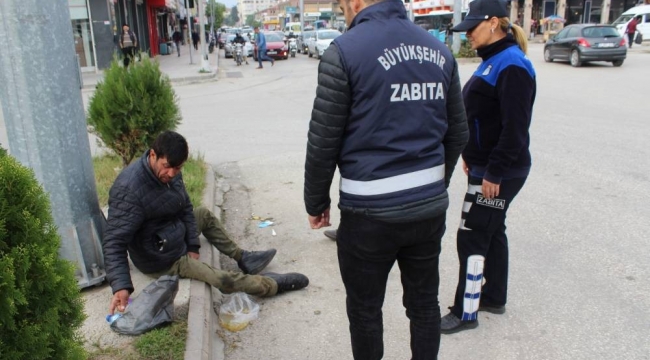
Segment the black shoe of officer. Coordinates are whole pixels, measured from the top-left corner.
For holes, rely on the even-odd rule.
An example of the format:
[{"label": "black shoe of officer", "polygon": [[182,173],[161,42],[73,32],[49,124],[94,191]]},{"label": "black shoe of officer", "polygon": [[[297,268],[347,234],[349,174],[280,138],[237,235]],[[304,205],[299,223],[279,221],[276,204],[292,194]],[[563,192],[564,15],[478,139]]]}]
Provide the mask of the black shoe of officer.
[{"label": "black shoe of officer", "polygon": [[262,271],[272,260],[276,254],[276,249],[270,249],[265,251],[243,251],[241,259],[237,262],[240,269],[246,274],[255,275]]},{"label": "black shoe of officer", "polygon": [[325,236],[334,241],[338,240],[337,239],[337,230],[325,230],[324,233]]},{"label": "black shoe of officer", "polygon": [[463,321],[457,317],[457,316],[450,312],[450,313],[441,318],[440,330],[442,334],[451,334],[459,332],[465,330],[473,329],[478,327],[478,320],[470,321]]},{"label": "black shoe of officer", "polygon": [[309,283],[309,279],[305,275],[298,273],[293,273],[281,274],[270,272],[266,273],[260,275],[265,276],[275,280],[278,286],[278,290],[277,293],[282,293],[288,291],[292,291],[301,289],[307,287]]},{"label": "black shoe of officer", "polygon": [[478,311],[482,311],[487,312],[498,315],[505,314],[506,310],[506,309],[505,305],[499,306],[495,306],[487,304],[480,304],[478,310]]}]

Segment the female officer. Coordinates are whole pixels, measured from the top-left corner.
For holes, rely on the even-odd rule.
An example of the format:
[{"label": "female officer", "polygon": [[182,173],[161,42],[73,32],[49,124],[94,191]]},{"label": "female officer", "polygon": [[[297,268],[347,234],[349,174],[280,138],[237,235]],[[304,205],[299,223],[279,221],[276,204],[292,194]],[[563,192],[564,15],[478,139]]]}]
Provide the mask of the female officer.
[{"label": "female officer", "polygon": [[447,334],[478,327],[477,311],[486,311],[497,314],[504,314],[507,295],[508,267],[508,250],[505,221],[507,209],[524,184],[531,166],[531,158],[529,150],[529,129],[536,90],[535,70],[525,54],[527,50],[527,41],[524,31],[518,26],[510,23],[504,2],[499,0],[476,0],[469,3],[470,10],[464,21],[451,30],[458,32],[466,31],[468,40],[483,61],[463,89],[463,94],[470,131],[470,140],[462,154],[464,171],[468,176],[468,190],[465,196],[461,221],[457,236],[457,247],[460,264],[459,279],[451,312],[441,319],[441,332]]}]

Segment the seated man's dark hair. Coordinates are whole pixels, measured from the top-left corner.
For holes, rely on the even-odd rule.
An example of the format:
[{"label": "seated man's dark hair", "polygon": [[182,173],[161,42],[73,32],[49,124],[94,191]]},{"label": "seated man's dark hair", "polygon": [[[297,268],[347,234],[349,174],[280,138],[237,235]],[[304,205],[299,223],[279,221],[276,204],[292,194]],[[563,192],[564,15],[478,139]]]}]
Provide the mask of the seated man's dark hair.
[{"label": "seated man's dark hair", "polygon": [[158,158],[166,158],[170,166],[175,167],[179,166],[185,162],[188,158],[188,153],[189,153],[187,141],[182,135],[172,131],[165,131],[157,137],[152,146],[152,150],[154,151]]}]

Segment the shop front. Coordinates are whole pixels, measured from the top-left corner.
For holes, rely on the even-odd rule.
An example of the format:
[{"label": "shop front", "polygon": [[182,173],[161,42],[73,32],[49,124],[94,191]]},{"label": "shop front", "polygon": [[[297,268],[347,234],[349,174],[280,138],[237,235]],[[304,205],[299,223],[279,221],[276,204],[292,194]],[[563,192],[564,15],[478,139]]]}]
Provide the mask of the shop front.
[{"label": "shop front", "polygon": [[69,0],[69,6],[74,42],[75,53],[77,54],[80,67],[82,71],[95,71],[96,64],[95,47],[93,39],[93,30],[91,26],[92,21],[86,0]]},{"label": "shop front", "polygon": [[176,6],[176,0],[147,0],[146,9],[147,18],[149,23],[148,33],[151,45],[150,50],[150,55],[155,56],[161,54],[165,55],[168,54],[167,46],[171,39],[171,35],[177,20],[175,16]]}]

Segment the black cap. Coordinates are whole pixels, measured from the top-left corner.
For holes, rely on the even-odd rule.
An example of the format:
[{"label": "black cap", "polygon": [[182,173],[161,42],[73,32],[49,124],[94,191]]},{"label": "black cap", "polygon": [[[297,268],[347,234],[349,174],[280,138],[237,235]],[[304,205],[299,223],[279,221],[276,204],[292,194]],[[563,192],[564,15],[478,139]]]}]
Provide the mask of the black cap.
[{"label": "black cap", "polygon": [[501,0],[474,0],[469,3],[469,10],[464,20],[459,24],[451,29],[453,32],[464,32],[472,29],[484,21],[494,17],[500,18],[508,16],[505,1]]}]

